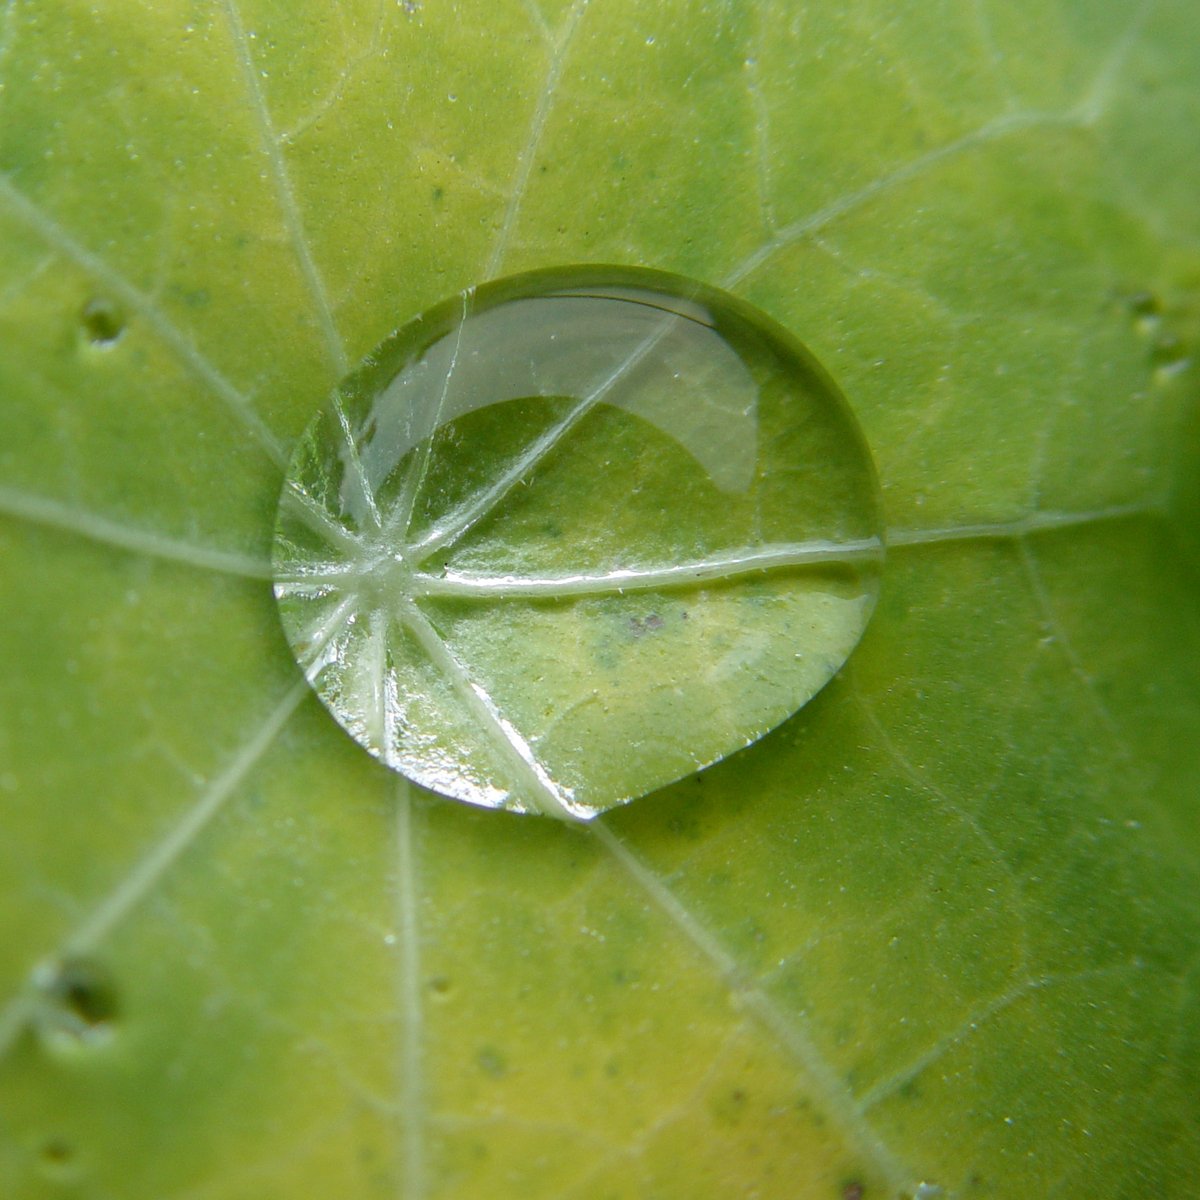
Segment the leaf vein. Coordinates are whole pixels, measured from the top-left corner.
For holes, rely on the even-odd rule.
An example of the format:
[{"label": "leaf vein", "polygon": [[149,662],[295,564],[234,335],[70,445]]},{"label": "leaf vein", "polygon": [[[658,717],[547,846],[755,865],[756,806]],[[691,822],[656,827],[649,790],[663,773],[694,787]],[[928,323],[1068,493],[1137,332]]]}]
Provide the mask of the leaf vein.
[{"label": "leaf vein", "polygon": [[217,396],[234,416],[253,436],[272,463],[281,469],[286,465],[287,456],[278,440],[254,409],[251,403],[171,321],[153,300],[125,279],[117,270],[70,235],[62,226],[15,186],[7,174],[0,172],[0,195],[19,218],[62,255],[72,261],[111,291],[118,300],[140,316],[185,367]]},{"label": "leaf vein", "polygon": [[744,1009],[753,1015],[799,1063],[815,1093],[815,1099],[859,1153],[883,1175],[898,1195],[912,1188],[915,1178],[870,1123],[852,1093],[801,1024],[798,1017],[784,1012],[766,992],[745,980],[741,969],[716,936],[688,911],[669,886],[628,847],[602,820],[591,824],[588,829],[653,902],[707,960]]},{"label": "leaf vein", "polygon": [[[158,840],[76,928],[63,939],[58,948],[42,958],[44,962],[91,951],[143,900],[220,811],[236,789],[262,757],[309,691],[307,681],[298,679],[221,771],[164,837]],[[0,1029],[7,1040],[0,1040],[0,1056],[9,1049],[24,1024],[10,1018],[11,1011],[28,1011],[28,996],[23,993],[15,998],[0,1016]],[[36,967],[30,973],[31,981],[37,973]]]},{"label": "leaf vein", "polygon": [[287,232],[301,274],[310,293],[330,361],[339,376],[345,374],[349,366],[344,344],[335,324],[324,280],[316,266],[284,158],[281,139],[276,135],[250,50],[249,41],[236,0],[225,0],[225,8],[236,56],[259,130]]},{"label": "leaf vein", "polygon": [[484,269],[483,278],[488,279],[495,277],[501,266],[527,190],[534,160],[556,97],[564,65],[589,0],[575,0],[565,23],[564,28],[552,50],[546,78],[535,107],[528,134],[518,157],[508,203],[496,238]]},{"label": "leaf vein", "polygon": [[104,517],[81,511],[57,501],[0,485],[0,513],[35,524],[76,535],[96,543],[148,557],[179,563],[202,570],[258,580],[269,580],[273,573],[268,562],[234,552],[199,546],[119,523]]}]

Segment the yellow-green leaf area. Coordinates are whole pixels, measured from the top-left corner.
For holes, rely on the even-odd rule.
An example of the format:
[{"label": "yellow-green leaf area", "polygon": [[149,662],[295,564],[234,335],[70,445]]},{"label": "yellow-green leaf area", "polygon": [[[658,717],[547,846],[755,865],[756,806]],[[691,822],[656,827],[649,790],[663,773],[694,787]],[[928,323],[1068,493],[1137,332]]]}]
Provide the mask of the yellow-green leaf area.
[{"label": "yellow-green leaf area", "polygon": [[[252,1197],[801,1197],[1189,1197],[1199,1170],[1200,618],[1197,542],[1200,24],[1185,0],[951,4],[591,3],[28,3],[0,5],[0,1195],[21,1200],[241,1200]],[[805,344],[849,400],[878,470],[887,553],[875,615],[847,665],[792,720],[719,764],[579,827],[474,810],[422,791],[362,752],[326,714],[295,664],[272,595],[271,541],[286,462],[337,382],[393,331],[445,299],[493,279],[563,263],[619,264],[687,275],[753,306]],[[502,643],[477,624],[480,653]]]}]

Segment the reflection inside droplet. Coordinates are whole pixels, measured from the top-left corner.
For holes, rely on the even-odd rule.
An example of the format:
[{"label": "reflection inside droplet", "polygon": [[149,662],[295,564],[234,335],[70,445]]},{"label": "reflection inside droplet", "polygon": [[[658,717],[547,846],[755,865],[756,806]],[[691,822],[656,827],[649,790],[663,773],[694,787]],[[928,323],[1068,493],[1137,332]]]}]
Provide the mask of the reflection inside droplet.
[{"label": "reflection inside droplet", "polygon": [[761,314],[725,294],[681,278],[621,268],[577,268],[513,277],[472,290],[431,310],[389,339],[340,387],[298,446],[282,496],[275,552],[276,596],[297,659],[329,710],[372,754],[426,786],[474,804],[584,818],[693,771],[758,738],[810,698],[844,662],[870,614],[882,551],[875,478],[865,443],[836,388],[806,352]]}]

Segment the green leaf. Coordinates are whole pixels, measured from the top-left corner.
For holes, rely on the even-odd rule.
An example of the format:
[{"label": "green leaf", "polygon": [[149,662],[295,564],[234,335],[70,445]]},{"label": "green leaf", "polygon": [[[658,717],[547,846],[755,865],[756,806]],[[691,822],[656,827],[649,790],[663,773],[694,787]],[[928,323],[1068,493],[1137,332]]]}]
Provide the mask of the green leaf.
[{"label": "green leaf", "polygon": [[[1200,333],[1199,21],[1187,0],[948,4],[518,3],[10,3],[0,9],[0,750],[0,1195],[209,1200],[267,1196],[802,1197],[1188,1196],[1200,1165],[1200,821],[1199,396],[1193,360]],[[798,715],[744,753],[585,827],[474,811],[411,788],[345,737],[297,672],[271,596],[269,555],[284,462],[335,382],[393,329],[462,289],[514,272],[576,261],[654,267],[732,290],[805,342],[851,401],[878,465],[889,544],[878,611],[846,668]]]}]

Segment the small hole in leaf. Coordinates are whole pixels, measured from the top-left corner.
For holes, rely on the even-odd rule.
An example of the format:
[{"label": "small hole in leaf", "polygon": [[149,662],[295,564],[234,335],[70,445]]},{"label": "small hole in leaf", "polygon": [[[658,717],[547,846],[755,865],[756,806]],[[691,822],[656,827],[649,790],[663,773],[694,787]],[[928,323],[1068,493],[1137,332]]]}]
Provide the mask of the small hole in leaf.
[{"label": "small hole in leaf", "polygon": [[92,345],[102,348],[110,348],[122,337],[126,327],[125,317],[118,305],[104,297],[94,297],[84,305],[81,314],[81,323],[85,337]]},{"label": "small hole in leaf", "polygon": [[55,1179],[64,1179],[74,1174],[77,1164],[75,1148],[69,1141],[60,1137],[51,1137],[43,1143],[38,1153],[39,1162],[44,1174]]},{"label": "small hole in leaf", "polygon": [[1162,305],[1158,297],[1152,292],[1148,290],[1139,290],[1128,295],[1126,299],[1131,313],[1137,318],[1151,318],[1161,315]]},{"label": "small hole in leaf", "polygon": [[83,958],[64,959],[40,971],[36,981],[46,1002],[39,1017],[44,1031],[52,1037],[77,1042],[95,1043],[111,1036],[118,1013],[117,991],[107,971],[97,963]]}]

